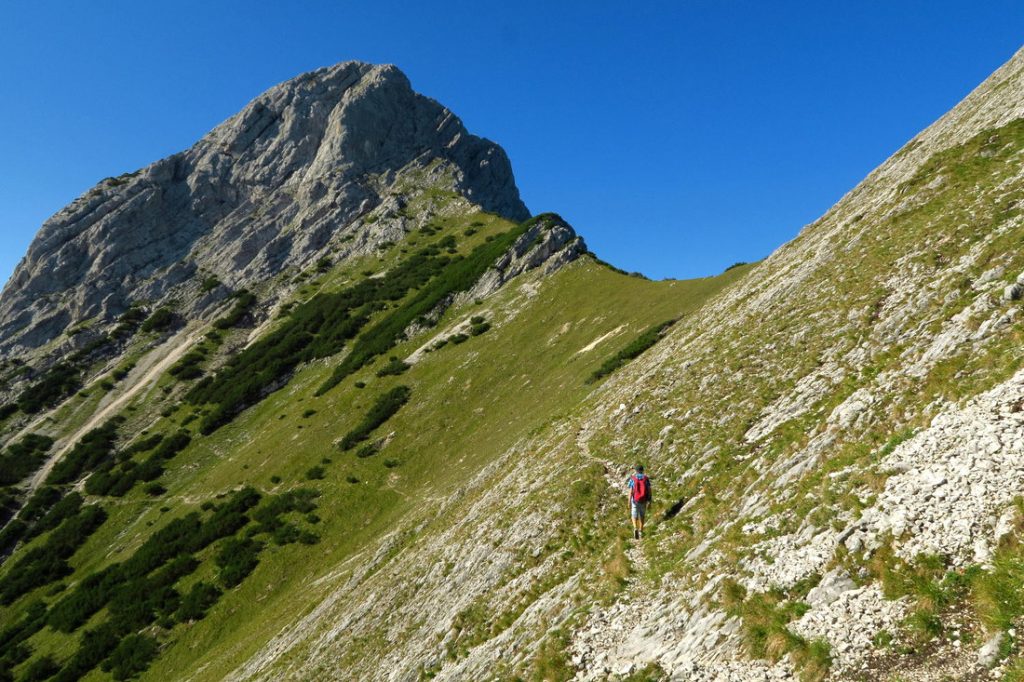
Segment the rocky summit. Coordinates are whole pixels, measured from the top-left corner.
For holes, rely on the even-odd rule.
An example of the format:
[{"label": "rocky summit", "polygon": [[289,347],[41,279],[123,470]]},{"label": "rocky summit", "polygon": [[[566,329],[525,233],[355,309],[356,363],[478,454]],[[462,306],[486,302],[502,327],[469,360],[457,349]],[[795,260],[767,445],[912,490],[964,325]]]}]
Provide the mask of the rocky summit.
[{"label": "rocky summit", "polygon": [[[1024,53],[1018,53],[949,113],[910,141],[816,221],[764,260],[703,279],[654,282],[606,263],[555,213],[528,215],[502,149],[467,132],[452,112],[415,92],[397,68],[351,62],[307,74],[271,89],[186,151],[119,178],[109,178],[46,222],[0,298],[0,680],[955,680],[1024,679],[1024,251]],[[625,480],[637,461],[653,476],[654,501],[643,538],[635,539],[626,514]]]},{"label": "rocky summit", "polygon": [[197,296],[186,284],[202,271],[233,287],[247,287],[334,250],[346,255],[374,248],[376,244],[401,237],[392,221],[370,227],[359,222],[375,209],[394,215],[404,208],[401,187],[424,175],[434,186],[452,189],[483,209],[517,221],[529,217],[516,188],[507,156],[499,146],[469,134],[456,116],[435,101],[413,92],[407,78],[395,67],[349,62],[312,72],[270,89],[189,149],[140,170],[103,181],[45,223],[0,297],[0,349],[17,353],[43,346],[58,337],[65,328],[86,320],[107,320],[125,312],[134,299],[161,300],[177,296],[188,299],[188,315],[200,315],[223,297]]}]

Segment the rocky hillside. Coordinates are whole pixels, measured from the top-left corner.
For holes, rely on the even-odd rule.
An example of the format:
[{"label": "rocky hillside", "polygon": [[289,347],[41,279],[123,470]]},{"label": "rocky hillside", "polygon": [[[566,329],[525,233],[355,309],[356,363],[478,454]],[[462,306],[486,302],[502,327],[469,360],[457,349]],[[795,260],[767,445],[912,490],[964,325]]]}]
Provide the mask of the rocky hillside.
[{"label": "rocky hillside", "polygon": [[[445,122],[451,114],[413,93],[392,68],[346,64],[279,85],[183,155],[204,172],[171,172],[165,186],[142,175],[103,191],[150,198],[113,204],[88,221],[74,205],[51,220],[0,300],[8,407],[3,410],[2,501],[10,517],[0,536],[0,680],[822,680],[1024,679],[1024,53],[1017,56],[769,259],[706,280],[653,282],[626,275],[593,258],[569,225],[551,213],[527,220],[500,150]],[[122,244],[83,236],[150,223],[115,219],[114,204],[181,221],[174,234],[198,234],[162,266],[86,269],[45,298],[31,273],[70,265],[95,243]],[[630,465],[642,460],[654,477],[656,502],[647,537],[632,540],[622,486]]]},{"label": "rocky hillside", "polygon": [[[498,145],[469,134],[456,116],[435,101],[413,92],[406,77],[395,67],[348,62],[306,74],[268,90],[189,149],[140,170],[103,181],[45,223],[0,296],[0,351],[16,356],[59,341],[62,333],[85,325],[107,329],[137,301],[156,306],[177,298],[179,312],[190,319],[207,315],[232,289],[251,288],[289,269],[297,271],[323,258],[337,260],[370,252],[382,243],[399,241],[407,228],[402,212],[413,190],[429,187],[456,192],[484,210],[519,221],[529,217],[516,188],[507,156]],[[275,296],[287,294],[276,286]],[[223,286],[203,285],[215,280]]]}]

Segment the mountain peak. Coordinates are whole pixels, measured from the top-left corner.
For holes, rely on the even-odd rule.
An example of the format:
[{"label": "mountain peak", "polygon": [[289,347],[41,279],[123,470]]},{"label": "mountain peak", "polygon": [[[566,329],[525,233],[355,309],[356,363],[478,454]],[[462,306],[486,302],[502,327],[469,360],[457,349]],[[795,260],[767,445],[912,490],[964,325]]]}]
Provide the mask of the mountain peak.
[{"label": "mountain peak", "polygon": [[437,102],[414,91],[407,77],[395,66],[350,61],[312,71],[270,88],[187,150],[163,159],[137,172],[106,179],[46,222],[0,296],[0,335],[5,349],[33,349],[54,340],[68,325],[95,318],[108,322],[138,300],[164,300],[199,271],[209,272],[236,287],[246,287],[324,254],[326,249],[349,256],[356,246],[340,247],[341,240],[355,241],[364,250],[399,236],[393,223],[365,224],[360,219],[384,204],[394,203],[396,212],[411,195],[430,187],[452,192],[486,211],[519,221],[530,215],[518,194],[508,157],[498,145],[469,133],[457,116]]}]

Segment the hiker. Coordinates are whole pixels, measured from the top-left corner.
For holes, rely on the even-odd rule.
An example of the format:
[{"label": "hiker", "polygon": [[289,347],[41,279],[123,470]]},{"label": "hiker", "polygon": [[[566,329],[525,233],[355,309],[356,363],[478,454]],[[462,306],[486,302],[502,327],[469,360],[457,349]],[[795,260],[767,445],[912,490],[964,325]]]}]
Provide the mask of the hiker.
[{"label": "hiker", "polygon": [[635,473],[631,475],[627,483],[629,495],[631,518],[634,528],[634,539],[642,538],[645,519],[647,508],[652,499],[651,480],[645,475],[643,465],[638,464],[635,468]]}]

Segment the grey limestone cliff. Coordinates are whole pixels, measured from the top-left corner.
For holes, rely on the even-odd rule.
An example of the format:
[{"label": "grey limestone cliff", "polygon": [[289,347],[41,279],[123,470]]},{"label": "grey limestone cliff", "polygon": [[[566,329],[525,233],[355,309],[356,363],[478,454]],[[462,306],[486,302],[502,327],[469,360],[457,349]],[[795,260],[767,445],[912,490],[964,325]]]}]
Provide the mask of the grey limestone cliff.
[{"label": "grey limestone cliff", "polygon": [[[527,217],[505,152],[496,144],[468,133],[457,116],[437,102],[413,91],[406,76],[394,66],[347,62],[305,74],[269,89],[189,149],[159,161],[139,171],[103,181],[45,222],[0,296],[0,352],[18,357],[57,340],[69,326],[88,320],[107,325],[136,301],[158,304],[173,297],[186,317],[201,316],[232,289],[255,286],[289,267],[300,267],[327,254],[339,260],[403,235],[402,209],[410,195],[429,187],[453,191],[483,209],[518,221]],[[228,286],[204,295],[197,281],[212,276]],[[376,209],[374,220],[360,220]]]}]

